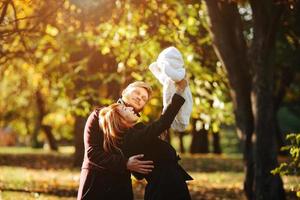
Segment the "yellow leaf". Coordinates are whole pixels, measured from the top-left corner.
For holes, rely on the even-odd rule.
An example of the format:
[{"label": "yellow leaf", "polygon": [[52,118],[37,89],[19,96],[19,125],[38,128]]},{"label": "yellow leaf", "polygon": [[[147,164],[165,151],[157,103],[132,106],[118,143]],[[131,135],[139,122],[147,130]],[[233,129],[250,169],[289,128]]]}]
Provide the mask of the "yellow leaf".
[{"label": "yellow leaf", "polygon": [[174,17],[173,22],[175,25],[176,26],[178,27],[180,23],[180,22],[176,17],[175,19]]},{"label": "yellow leaf", "polygon": [[104,47],[101,51],[102,54],[104,55],[110,52],[110,48],[106,46],[107,47]]},{"label": "yellow leaf", "polygon": [[131,67],[138,65],[137,64],[137,60],[134,58],[129,58],[127,62],[127,65]]},{"label": "yellow leaf", "polygon": [[58,29],[48,24],[46,28],[46,33],[52,36],[56,36],[58,33],[59,32]]}]

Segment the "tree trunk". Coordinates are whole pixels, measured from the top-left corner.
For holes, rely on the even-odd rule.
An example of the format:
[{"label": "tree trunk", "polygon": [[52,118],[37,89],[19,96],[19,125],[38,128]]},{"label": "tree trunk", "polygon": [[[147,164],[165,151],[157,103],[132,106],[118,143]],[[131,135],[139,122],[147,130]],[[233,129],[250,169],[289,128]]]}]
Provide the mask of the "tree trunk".
[{"label": "tree trunk", "polygon": [[76,167],[81,167],[83,161],[84,155],[84,145],[83,138],[84,128],[86,120],[86,118],[84,117],[76,116],[75,120],[74,133],[74,135],[75,151],[73,165]]},{"label": "tree trunk", "polygon": [[273,82],[274,72],[271,59],[274,52],[274,47],[277,27],[281,14],[282,10],[277,8],[273,3],[273,1],[268,1],[260,2],[253,0],[250,2],[253,13],[254,29],[254,37],[251,49],[253,76],[253,89],[252,96],[254,116],[256,140],[255,145],[255,196],[257,200],[284,200],[285,196],[283,187],[283,183],[279,175],[272,175],[270,171],[278,166],[277,157],[276,137],[274,115]]},{"label": "tree trunk", "polygon": [[[271,96],[272,94],[266,80],[267,79],[262,73],[257,75],[255,87],[254,88],[253,97],[255,120],[255,132],[256,136],[255,151],[255,183],[256,199],[259,200],[275,199],[281,200],[285,199],[282,180],[281,180],[280,176],[276,175],[275,176],[270,173],[271,170],[278,166],[277,158],[277,154],[275,130],[273,118],[272,98]],[[265,67],[259,64],[260,68],[264,68]]]},{"label": "tree trunk", "polygon": [[199,147],[199,153],[209,153],[209,145],[208,130],[204,129],[202,129],[195,135],[198,135],[199,139],[198,145]]},{"label": "tree trunk", "polygon": [[183,139],[185,132],[178,132],[179,138],[179,145],[180,151],[179,149],[180,153],[185,153],[185,147],[184,149]]},{"label": "tree trunk", "polygon": [[253,126],[253,115],[251,107],[251,87],[250,66],[247,57],[247,52],[246,43],[243,34],[241,18],[240,14],[239,14],[236,2],[231,2],[215,0],[206,0],[210,22],[209,30],[213,38],[215,52],[225,68],[227,72],[230,86],[230,92],[234,107],[234,112],[237,128],[237,132],[242,140],[245,173],[244,188],[247,199],[253,199],[254,169],[252,139],[254,127]]},{"label": "tree trunk", "polygon": [[43,146],[38,142],[37,137],[39,132],[42,128],[44,131],[51,150],[56,151],[58,150],[57,144],[53,135],[52,130],[51,132],[51,127],[47,125],[43,125],[42,122],[46,114],[45,103],[42,95],[39,89],[38,88],[35,94],[37,109],[37,117],[35,126],[32,137],[32,147],[35,148],[40,148]]},{"label": "tree trunk", "polygon": [[51,150],[56,151],[58,150],[58,147],[55,139],[52,132],[52,127],[48,125],[42,125],[42,128],[46,135],[49,146]]},{"label": "tree trunk", "polygon": [[35,121],[35,124],[33,132],[31,138],[31,147],[34,148],[42,148],[42,146],[38,140],[38,134],[41,128],[41,121],[39,117],[39,115]]},{"label": "tree trunk", "polygon": [[213,134],[212,132],[213,138],[213,153],[217,154],[221,154],[222,153],[221,149],[220,140],[220,136],[219,132],[214,132]]},{"label": "tree trunk", "polygon": [[41,98],[41,95],[38,89],[35,93],[35,100],[37,108],[37,114],[36,118],[35,125],[31,139],[32,143],[31,144],[32,148],[41,148],[42,146],[38,141],[38,137],[37,139],[40,129],[41,131],[43,116],[43,106],[40,104],[43,104],[43,102]]},{"label": "tree trunk", "polygon": [[254,64],[256,70],[255,83],[252,99],[253,98],[254,113],[255,119],[255,132],[256,136],[255,151],[255,182],[256,200],[262,200],[273,199],[284,200],[285,196],[283,188],[283,184],[280,176],[271,174],[270,171],[278,166],[277,157],[276,137],[272,98],[272,89],[270,83],[269,76],[264,76],[269,71],[267,63],[263,63],[262,59],[258,59]]},{"label": "tree trunk", "polygon": [[209,153],[208,131],[204,129],[202,129],[199,131],[194,130],[193,133],[192,141],[190,151],[190,153],[194,154],[195,153]]}]

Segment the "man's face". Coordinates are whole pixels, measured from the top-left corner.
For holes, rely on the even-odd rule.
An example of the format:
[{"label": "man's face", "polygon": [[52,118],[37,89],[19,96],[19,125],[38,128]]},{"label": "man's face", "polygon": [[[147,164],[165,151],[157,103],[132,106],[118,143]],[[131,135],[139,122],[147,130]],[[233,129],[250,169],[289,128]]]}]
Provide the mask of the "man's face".
[{"label": "man's face", "polygon": [[141,111],[147,102],[149,97],[146,89],[141,87],[132,87],[128,89],[122,94],[122,98],[125,102],[127,104],[130,106],[132,106],[136,112],[137,112]]}]

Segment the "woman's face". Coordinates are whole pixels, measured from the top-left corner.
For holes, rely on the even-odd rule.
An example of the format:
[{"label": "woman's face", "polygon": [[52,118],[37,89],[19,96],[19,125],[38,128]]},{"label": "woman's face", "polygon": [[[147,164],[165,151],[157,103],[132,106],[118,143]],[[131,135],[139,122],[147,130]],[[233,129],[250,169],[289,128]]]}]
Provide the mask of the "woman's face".
[{"label": "woman's face", "polygon": [[139,118],[135,113],[132,107],[128,107],[124,105],[120,105],[119,107],[119,111],[122,116],[126,119],[126,121],[133,124],[134,123],[136,123]]}]

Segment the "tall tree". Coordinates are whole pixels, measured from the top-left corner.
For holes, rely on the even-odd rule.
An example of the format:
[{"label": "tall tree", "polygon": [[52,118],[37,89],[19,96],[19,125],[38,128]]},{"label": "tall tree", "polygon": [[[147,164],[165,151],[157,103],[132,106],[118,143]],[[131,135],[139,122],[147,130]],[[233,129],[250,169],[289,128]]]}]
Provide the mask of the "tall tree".
[{"label": "tall tree", "polygon": [[[210,31],[213,38],[215,50],[227,72],[231,90],[231,96],[234,103],[235,116],[238,131],[243,136],[244,150],[244,157],[246,173],[244,188],[248,199],[285,199],[282,181],[280,177],[271,175],[269,171],[277,166],[276,134],[274,124],[274,104],[273,100],[274,84],[274,59],[276,36],[278,28],[281,24],[281,18],[283,11],[287,6],[284,2],[276,2],[271,0],[265,1],[255,1],[243,2],[242,6],[236,1],[205,0],[210,21]],[[250,11],[250,22],[247,27],[243,21],[243,17],[239,10],[243,6]]]}]

